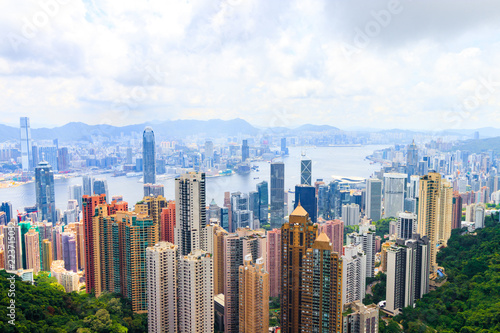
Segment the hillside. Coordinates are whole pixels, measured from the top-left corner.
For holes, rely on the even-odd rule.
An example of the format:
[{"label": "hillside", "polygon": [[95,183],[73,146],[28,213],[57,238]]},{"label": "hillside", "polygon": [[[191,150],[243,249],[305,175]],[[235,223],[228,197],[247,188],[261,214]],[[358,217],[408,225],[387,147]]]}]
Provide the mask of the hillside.
[{"label": "hillside", "polygon": [[461,235],[462,230],[454,230],[446,248],[440,251],[437,258],[439,264],[444,267],[448,277],[448,282],[436,290],[431,292],[418,301],[415,308],[405,308],[402,315],[396,316],[394,320],[403,324],[405,332],[424,332],[465,333],[479,332],[484,333],[500,332],[500,226],[497,213],[494,217],[486,217],[486,228],[478,230],[476,235],[468,234]]},{"label": "hillside", "polygon": [[468,140],[461,142],[453,147],[453,151],[454,149],[469,151],[473,153],[478,153],[485,152],[489,150],[493,150],[496,154],[500,153],[500,136],[491,138],[474,140]]},{"label": "hillside", "polygon": [[8,297],[9,279],[10,275],[1,269],[0,274],[0,321],[0,332],[6,333],[13,332],[27,333],[32,332],[76,332],[80,333],[101,332],[128,332],[147,332],[147,315],[137,315],[132,312],[130,302],[116,295],[107,293],[103,294],[98,298],[84,293],[67,293],[62,290],[62,286],[56,283],[55,278],[49,278],[44,274],[40,274],[37,280],[37,286],[31,285],[17,278],[15,284],[15,303],[16,311],[15,326],[8,323],[7,308],[11,298]]}]

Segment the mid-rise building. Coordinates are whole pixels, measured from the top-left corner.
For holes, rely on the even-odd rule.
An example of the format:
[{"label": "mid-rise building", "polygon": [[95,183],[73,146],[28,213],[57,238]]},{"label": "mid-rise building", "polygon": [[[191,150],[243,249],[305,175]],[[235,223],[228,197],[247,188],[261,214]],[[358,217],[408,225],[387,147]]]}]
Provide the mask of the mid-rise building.
[{"label": "mid-rise building", "polygon": [[375,304],[371,304],[366,306],[360,301],[357,301],[344,305],[343,328],[343,332],[348,333],[379,333],[379,310]]}]

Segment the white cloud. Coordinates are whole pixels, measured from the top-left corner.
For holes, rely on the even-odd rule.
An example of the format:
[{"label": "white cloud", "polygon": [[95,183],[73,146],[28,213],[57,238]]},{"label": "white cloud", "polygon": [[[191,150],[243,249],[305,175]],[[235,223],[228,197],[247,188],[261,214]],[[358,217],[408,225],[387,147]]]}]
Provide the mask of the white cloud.
[{"label": "white cloud", "polygon": [[[399,1],[400,12],[392,14],[386,26],[380,23],[379,33],[367,38],[358,35],[377,20],[374,14],[389,10],[391,1],[292,1],[236,0],[208,1],[197,0],[171,1],[66,0],[66,5],[54,0],[30,0],[5,4],[0,16],[0,29],[7,34],[0,42],[0,112],[4,123],[17,124],[19,115],[30,115],[33,127],[63,124],[70,121],[104,122],[122,125],[155,119],[210,118],[232,119],[239,116],[258,126],[296,126],[304,123],[327,124],[339,127],[436,128],[451,126],[466,128],[485,126],[482,119],[497,119],[500,97],[500,71],[497,63],[500,55],[497,33],[500,23],[500,7],[496,1]],[[458,122],[445,120],[466,101],[475,102],[469,116]],[[487,94],[476,96],[476,91],[484,91],[484,79],[492,87]],[[52,12],[45,13],[40,3],[52,5]],[[346,54],[343,44],[352,47],[352,54]]]}]

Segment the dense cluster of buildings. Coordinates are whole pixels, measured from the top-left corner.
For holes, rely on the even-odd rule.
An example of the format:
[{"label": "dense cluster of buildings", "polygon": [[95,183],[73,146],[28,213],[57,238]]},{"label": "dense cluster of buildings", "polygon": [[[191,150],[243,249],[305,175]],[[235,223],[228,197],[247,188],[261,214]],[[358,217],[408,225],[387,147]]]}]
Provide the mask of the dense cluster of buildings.
[{"label": "dense cluster of buildings", "polygon": [[[83,288],[97,296],[106,291],[120,293],[130,299],[133,311],[148,314],[149,332],[264,332],[274,331],[289,332],[378,332],[379,305],[362,305],[367,291],[366,279],[382,271],[387,275],[386,314],[396,314],[429,292],[430,279],[443,273],[436,261],[437,251],[446,244],[454,228],[468,227],[471,231],[485,226],[486,204],[499,199],[499,177],[496,172],[497,160],[487,154],[476,155],[459,152],[442,154],[431,148],[420,149],[413,143],[407,147],[396,147],[373,154],[386,159],[393,156],[391,164],[365,181],[334,180],[328,183],[321,180],[312,183],[312,161],[302,158],[300,180],[292,195],[284,190],[285,166],[283,162],[272,162],[270,170],[270,182],[262,181],[250,193],[226,192],[221,208],[213,199],[207,206],[206,193],[206,173],[199,171],[187,172],[175,177],[175,198],[169,200],[164,197],[163,186],[156,183],[157,156],[154,132],[149,126],[143,132],[142,167],[144,175],[144,199],[131,207],[121,196],[109,197],[106,181],[85,176],[81,185],[71,185],[69,208],[60,214],[55,207],[54,168],[44,156],[35,166],[30,158],[30,145],[22,142],[23,171],[35,170],[36,206],[16,215],[8,201],[0,205],[0,267],[30,280],[40,271],[49,271],[68,292]],[[269,328],[269,298],[280,298],[279,328]],[[384,240],[376,236],[375,221],[391,217],[390,229]],[[29,140],[29,119],[21,119],[21,140]],[[207,142],[205,152],[208,159],[215,159],[213,143]],[[250,150],[246,141],[242,150],[243,161],[249,158]],[[345,227],[358,229],[344,236]],[[280,151],[287,152],[285,139]]]}]

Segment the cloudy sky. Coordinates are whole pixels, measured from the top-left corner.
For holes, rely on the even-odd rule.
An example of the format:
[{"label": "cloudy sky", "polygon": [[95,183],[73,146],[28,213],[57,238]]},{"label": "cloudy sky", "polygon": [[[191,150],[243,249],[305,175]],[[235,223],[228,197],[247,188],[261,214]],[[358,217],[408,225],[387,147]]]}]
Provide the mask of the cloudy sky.
[{"label": "cloudy sky", "polygon": [[0,115],[2,123],[17,126],[20,115],[29,115],[33,127],[61,125],[71,121],[123,125],[157,120],[182,119],[242,118],[257,126],[296,126],[306,123],[327,124],[343,128],[393,128],[416,129],[469,128],[494,126],[500,122],[500,1],[483,1],[446,0],[436,1],[347,1],[191,0],[187,1],[163,0],[33,0],[3,1],[0,12]]}]

